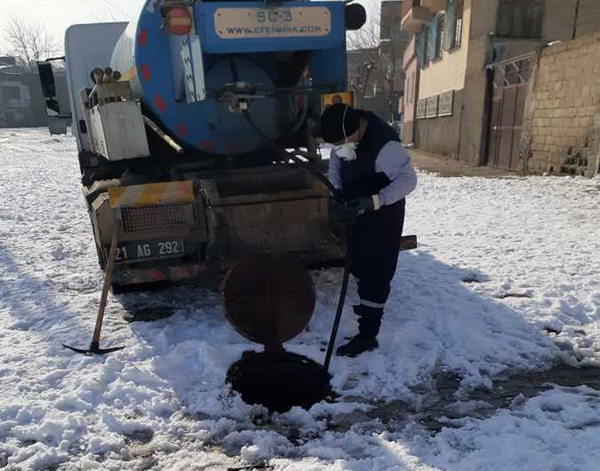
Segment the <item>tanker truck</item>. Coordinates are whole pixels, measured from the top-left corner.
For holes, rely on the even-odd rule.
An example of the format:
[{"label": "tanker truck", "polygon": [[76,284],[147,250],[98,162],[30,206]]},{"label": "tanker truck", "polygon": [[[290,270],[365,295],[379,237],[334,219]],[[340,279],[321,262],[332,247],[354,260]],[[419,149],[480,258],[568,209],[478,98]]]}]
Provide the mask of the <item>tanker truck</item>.
[{"label": "tanker truck", "polygon": [[302,149],[308,165],[315,165],[315,133],[321,95],[347,90],[346,30],[360,28],[366,17],[363,7],[338,1],[236,1],[146,0],[137,20],[126,23],[102,23],[70,26],[65,37],[65,56],[74,132],[77,142],[83,192],[89,213],[100,265],[106,270],[112,242],[115,254],[111,280],[113,291],[156,282],[176,282],[217,276],[239,259],[256,254],[296,254],[307,266],[326,265],[342,259],[343,247],[328,213],[328,189],[299,162],[281,149]]}]

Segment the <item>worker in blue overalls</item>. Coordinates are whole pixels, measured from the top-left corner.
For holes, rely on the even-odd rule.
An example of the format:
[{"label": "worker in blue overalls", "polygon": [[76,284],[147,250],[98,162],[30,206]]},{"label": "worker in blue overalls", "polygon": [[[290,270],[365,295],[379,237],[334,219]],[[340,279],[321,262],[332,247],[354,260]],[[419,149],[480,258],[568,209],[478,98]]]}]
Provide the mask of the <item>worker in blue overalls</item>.
[{"label": "worker in blue overalls", "polygon": [[321,131],[323,139],[334,146],[330,154],[329,169],[329,178],[332,184],[341,191],[344,201],[333,205],[338,217],[345,221],[352,221],[349,236],[349,243],[351,262],[351,273],[357,280],[360,304],[353,307],[358,319],[359,333],[346,344],[338,348],[337,354],[352,357],[379,347],[377,336],[379,332],[386,302],[390,293],[390,284],[396,270],[405,213],[405,197],[413,191],[417,184],[417,176],[412,166],[410,157],[401,143],[397,132],[373,113],[354,109],[346,104],[335,104],[326,109],[321,118]]}]

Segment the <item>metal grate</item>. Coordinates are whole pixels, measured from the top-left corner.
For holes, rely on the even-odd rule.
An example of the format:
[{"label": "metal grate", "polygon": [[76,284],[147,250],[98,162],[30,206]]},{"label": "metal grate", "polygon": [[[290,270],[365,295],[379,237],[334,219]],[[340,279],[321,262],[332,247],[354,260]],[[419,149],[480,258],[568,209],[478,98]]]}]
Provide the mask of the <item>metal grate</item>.
[{"label": "metal grate", "polygon": [[196,210],[194,204],[168,204],[164,205],[152,206],[134,208],[122,208],[121,212],[124,233],[143,232],[157,230],[164,230],[195,226],[197,221]]},{"label": "metal grate", "polygon": [[486,67],[494,69],[494,89],[500,89],[515,85],[520,85],[528,83],[531,77],[534,65],[533,61],[536,57],[535,53],[530,53],[521,56],[491,64]]}]

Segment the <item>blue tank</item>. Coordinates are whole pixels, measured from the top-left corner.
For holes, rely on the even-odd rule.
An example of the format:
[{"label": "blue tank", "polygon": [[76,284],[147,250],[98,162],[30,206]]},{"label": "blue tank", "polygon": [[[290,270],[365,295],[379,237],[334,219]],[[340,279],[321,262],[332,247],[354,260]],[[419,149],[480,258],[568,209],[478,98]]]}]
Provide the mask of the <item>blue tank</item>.
[{"label": "blue tank", "polygon": [[[275,7],[263,2],[202,2],[183,8],[175,2],[147,0],[137,21],[131,22],[116,45],[110,67],[121,72],[123,79],[130,80],[136,97],[142,101],[144,113],[153,119],[172,137],[187,148],[213,154],[236,156],[249,153],[265,147],[265,138],[249,123],[242,110],[246,109],[253,122],[271,139],[278,140],[298,130],[299,123],[307,116],[308,96],[346,90],[345,2],[287,2]],[[178,16],[171,17],[172,10],[177,8]],[[182,9],[187,12],[188,18],[181,18]]]}]

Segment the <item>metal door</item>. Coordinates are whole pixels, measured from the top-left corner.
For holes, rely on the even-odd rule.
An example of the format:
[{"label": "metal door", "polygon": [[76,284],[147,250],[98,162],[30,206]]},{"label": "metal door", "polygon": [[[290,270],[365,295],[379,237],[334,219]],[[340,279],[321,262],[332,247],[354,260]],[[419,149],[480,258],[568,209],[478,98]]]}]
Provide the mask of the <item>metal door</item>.
[{"label": "metal door", "polygon": [[520,158],[520,144],[529,79],[531,75],[531,63],[532,55],[528,55],[494,64],[494,87],[491,112],[488,153],[488,165],[507,170],[518,170]]}]

